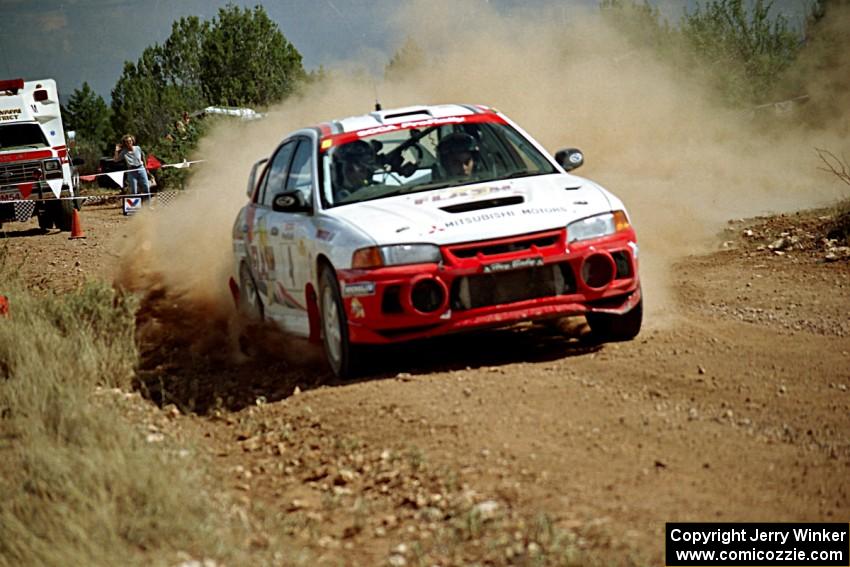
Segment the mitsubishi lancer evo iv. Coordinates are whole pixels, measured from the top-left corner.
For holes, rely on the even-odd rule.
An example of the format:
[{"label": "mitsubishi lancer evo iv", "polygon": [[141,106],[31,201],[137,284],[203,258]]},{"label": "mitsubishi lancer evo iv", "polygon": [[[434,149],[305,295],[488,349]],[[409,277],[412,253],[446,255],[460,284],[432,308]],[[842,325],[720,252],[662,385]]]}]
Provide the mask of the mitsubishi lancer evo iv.
[{"label": "mitsubishi lancer evo iv", "polygon": [[338,377],[352,376],[362,361],[362,347],[576,315],[585,316],[593,338],[598,342],[630,340],[638,334],[642,323],[642,300],[635,229],[621,200],[595,183],[570,173],[584,162],[578,149],[563,149],[553,157],[508,117],[491,107],[468,105],[401,107],[333,121],[293,132],[251,170],[247,190],[250,201],[240,210],[233,227],[235,274],[229,286],[241,310],[249,316],[272,321],[286,332],[323,342],[328,364]]}]

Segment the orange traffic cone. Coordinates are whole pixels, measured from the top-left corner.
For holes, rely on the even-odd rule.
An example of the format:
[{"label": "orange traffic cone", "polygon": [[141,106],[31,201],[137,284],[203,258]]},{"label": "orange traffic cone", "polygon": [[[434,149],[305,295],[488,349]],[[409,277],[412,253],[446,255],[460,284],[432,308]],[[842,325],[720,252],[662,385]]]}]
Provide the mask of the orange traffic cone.
[{"label": "orange traffic cone", "polygon": [[4,295],[0,295],[0,317],[9,317],[9,302],[8,298]]},{"label": "orange traffic cone", "polygon": [[76,208],[73,212],[72,220],[71,235],[68,239],[74,239],[87,238],[83,232],[80,219],[79,212]]}]

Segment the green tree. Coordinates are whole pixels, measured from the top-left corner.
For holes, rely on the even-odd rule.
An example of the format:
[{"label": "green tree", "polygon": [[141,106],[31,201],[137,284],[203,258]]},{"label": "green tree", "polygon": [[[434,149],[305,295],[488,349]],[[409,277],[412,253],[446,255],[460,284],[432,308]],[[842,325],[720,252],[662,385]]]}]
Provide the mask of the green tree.
[{"label": "green tree", "polygon": [[94,92],[87,82],[83,82],[81,89],[76,89],[71,96],[64,114],[66,130],[75,130],[78,136],[94,142],[106,142],[111,135],[110,120],[110,111],[102,97]]},{"label": "green tree", "polygon": [[117,134],[132,133],[142,145],[152,144],[167,133],[171,123],[178,118],[185,107],[180,88],[173,85],[166,79],[163,48],[157,45],[145,49],[137,64],[126,62],[123,73],[112,92],[113,124]]},{"label": "green tree", "polygon": [[771,15],[773,2],[769,0],[754,0],[750,9],[743,0],[712,0],[696,7],[694,11],[686,14],[681,25],[682,36],[692,55],[708,66],[713,79],[724,96],[734,102],[751,104],[765,101],[766,97],[772,97],[783,72],[791,65],[799,50],[800,42],[798,34],[790,28],[786,19],[781,14]]},{"label": "green tree", "polygon": [[261,6],[256,6],[253,10],[245,9],[229,4],[219,10],[218,16],[204,37],[200,60],[200,76],[205,97],[211,104],[235,106],[264,106],[278,102],[294,91],[296,87],[305,77],[301,54],[283,35]]},{"label": "green tree", "polygon": [[97,167],[100,158],[107,150],[113,137],[110,122],[110,111],[104,100],[92,90],[88,83],[84,82],[81,88],[74,91],[71,96],[66,107],[62,111],[64,125],[67,131],[75,131],[74,156],[82,158],[85,162],[82,171],[94,171]]},{"label": "green tree", "polygon": [[167,85],[179,90],[180,97],[184,105],[184,110],[191,112],[202,108],[207,105],[203,92],[201,58],[204,40],[209,31],[210,24],[194,16],[179,19],[173,23],[171,35],[164,43],[162,53],[164,78]]}]

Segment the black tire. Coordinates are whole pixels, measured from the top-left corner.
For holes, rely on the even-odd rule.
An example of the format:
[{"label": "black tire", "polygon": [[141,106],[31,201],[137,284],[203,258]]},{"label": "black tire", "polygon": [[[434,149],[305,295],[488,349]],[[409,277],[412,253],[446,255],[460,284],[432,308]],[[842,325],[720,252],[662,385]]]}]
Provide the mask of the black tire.
[{"label": "black tire", "polygon": [[37,217],[39,228],[46,231],[53,228],[55,223],[54,218],[54,213],[48,203],[38,208],[37,212]]},{"label": "black tire", "polygon": [[321,272],[319,286],[319,308],[321,320],[322,336],[326,359],[333,373],[340,379],[348,379],[354,377],[358,374],[360,359],[360,350],[351,344],[344,304],[341,298],[339,286],[332,268],[325,266]]},{"label": "black tire", "polygon": [[247,264],[243,263],[240,268],[239,297],[239,310],[244,314],[251,319],[262,321],[264,320],[264,307],[261,299],[253,276]]},{"label": "black tire", "polygon": [[621,315],[615,315],[599,313],[588,313],[586,318],[591,330],[591,336],[595,342],[615,342],[632,340],[639,334],[642,323],[642,298],[630,311]]},{"label": "black tire", "polygon": [[73,216],[75,209],[75,200],[69,199],[64,199],[57,202],[54,208],[56,212],[54,219],[55,225],[62,231],[71,231],[72,228]]}]

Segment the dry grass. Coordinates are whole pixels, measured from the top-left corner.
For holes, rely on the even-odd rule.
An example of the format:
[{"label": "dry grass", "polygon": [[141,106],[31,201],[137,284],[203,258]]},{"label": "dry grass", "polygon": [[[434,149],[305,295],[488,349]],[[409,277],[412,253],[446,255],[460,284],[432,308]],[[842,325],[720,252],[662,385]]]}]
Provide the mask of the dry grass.
[{"label": "dry grass", "polygon": [[223,544],[214,532],[208,505],[190,468],[161,448],[152,446],[123,418],[107,397],[94,395],[97,386],[128,388],[138,359],[133,337],[135,299],[94,283],[72,294],[35,296],[11,275],[16,271],[0,256],[0,278],[4,283],[0,292],[10,298],[10,318],[0,318],[0,502],[0,565],[80,565],[173,564],[181,551],[195,557],[215,556]]}]

